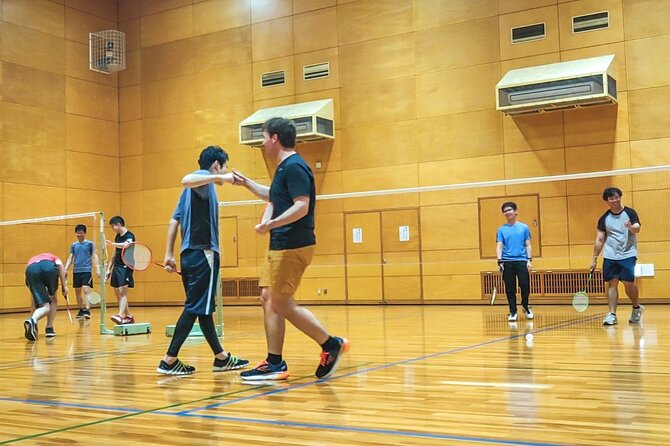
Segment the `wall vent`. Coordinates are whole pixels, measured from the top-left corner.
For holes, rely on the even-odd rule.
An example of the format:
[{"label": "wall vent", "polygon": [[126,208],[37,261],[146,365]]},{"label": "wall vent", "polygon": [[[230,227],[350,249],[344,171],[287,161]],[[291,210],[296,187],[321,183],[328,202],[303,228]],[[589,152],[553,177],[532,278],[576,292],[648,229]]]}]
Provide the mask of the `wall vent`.
[{"label": "wall vent", "polygon": [[260,295],[259,278],[249,278],[229,279],[222,279],[222,297],[259,297]]},{"label": "wall vent", "polygon": [[[589,271],[577,270],[539,270],[531,272],[531,295],[535,297],[571,297],[575,292],[583,290],[587,283],[588,279]],[[501,302],[506,302],[504,284],[501,274],[490,272],[481,272],[482,300],[489,300],[494,287],[497,287],[497,292]],[[592,297],[605,295],[605,285],[602,271],[595,271],[587,290],[587,294]],[[517,294],[521,291],[517,289]]]},{"label": "wall vent", "polygon": [[545,23],[539,23],[535,24],[527,25],[519,27],[512,28],[511,33],[512,43],[515,44],[528,42],[538,40],[544,39],[546,36]]},{"label": "wall vent", "polygon": [[578,33],[609,28],[609,15],[608,11],[601,12],[572,17],[572,23],[573,33]]},{"label": "wall vent", "polygon": [[285,84],[286,80],[285,79],[285,73],[282,69],[281,71],[270,72],[261,74],[261,87],[270,87]]},{"label": "wall vent", "polygon": [[329,62],[309,65],[303,66],[303,80],[312,80],[322,78],[329,77],[330,73],[330,69]]}]

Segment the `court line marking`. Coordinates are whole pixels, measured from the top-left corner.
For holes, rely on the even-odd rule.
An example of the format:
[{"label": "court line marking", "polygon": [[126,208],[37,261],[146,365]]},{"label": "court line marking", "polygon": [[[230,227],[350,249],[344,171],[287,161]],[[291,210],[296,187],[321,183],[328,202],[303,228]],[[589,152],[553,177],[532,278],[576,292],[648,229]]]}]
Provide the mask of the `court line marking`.
[{"label": "court line marking", "polygon": [[[195,400],[137,412],[127,413],[117,416],[52,430],[7,440],[1,441],[0,445],[8,444],[81,428],[145,414],[153,414],[157,413],[162,415],[194,417],[217,417],[216,415],[194,414],[192,412],[204,410],[212,406],[217,407],[247,400],[253,398],[241,398],[227,401],[220,404],[207,406],[187,411],[173,412],[164,412],[164,410],[218,398],[248,391],[253,389],[242,389],[240,390],[202,398]],[[326,380],[317,380],[300,385],[260,393],[255,397],[266,396],[323,382],[331,382],[335,380],[383,369],[415,362],[430,358],[472,349],[526,336],[522,333],[502,338],[496,339],[473,345],[453,349],[446,352],[441,352],[370,368],[360,371],[337,376]],[[554,324],[534,331],[534,333],[540,333],[578,324],[582,319],[561,324]],[[499,442],[503,440],[489,439],[490,443],[496,441],[500,444],[511,444]],[[333,429],[344,429],[347,427],[333,425]],[[548,444],[535,444],[539,446],[555,446]],[[470,440],[481,442],[488,439]],[[601,315],[594,315],[593,319]],[[378,433],[384,433],[381,429]],[[270,387],[265,385],[260,387]]]},{"label": "court line marking", "polygon": [[209,419],[221,421],[226,421],[270,425],[286,427],[290,427],[314,429],[323,429],[349,432],[401,436],[420,438],[427,438],[443,440],[460,441],[503,445],[522,446],[561,446],[560,444],[517,440],[509,440],[481,437],[473,437],[416,431],[410,431],[360,427],[315,423],[274,420],[270,420],[213,415],[195,414],[178,415],[178,416],[190,418]]},{"label": "court line marking", "polygon": [[[324,380],[319,379],[314,381],[284,388],[271,390],[254,395],[234,399],[212,404],[198,408],[191,409],[178,412],[179,415],[191,414],[198,411],[215,409],[216,408],[254,399],[277,394],[314,385],[326,381],[330,382],[354,376],[398,366],[410,364],[433,358],[452,354],[494,344],[513,339],[525,337],[526,333],[521,333],[510,336],[491,340],[468,346],[460,347],[442,352],[439,352],[380,365],[334,377]],[[582,322],[583,318],[563,323],[559,323],[534,330],[533,333],[536,334],[569,326]],[[599,318],[601,315],[594,315],[589,318]]]},{"label": "court line marking", "polygon": [[[124,414],[115,417],[105,418],[75,425],[6,440],[0,441],[0,445],[9,444],[21,441],[28,440],[58,433],[118,420],[139,415],[157,413],[163,415],[168,415],[175,416],[177,412],[168,412],[164,410],[231,395],[248,392],[256,389],[260,389],[273,386],[273,384],[264,384],[257,386],[251,387],[209,396],[194,400],[146,410],[139,409],[108,406],[100,406],[77,403],[67,403],[55,401],[33,400],[4,397],[0,398],[0,401],[15,402],[19,403],[52,406],[59,406],[71,408],[125,412]],[[312,375],[300,376],[288,382],[294,382],[307,378],[311,378]],[[342,368],[344,370],[362,366],[369,365],[370,362]],[[172,378],[184,378],[188,379],[188,376],[172,376]]]}]

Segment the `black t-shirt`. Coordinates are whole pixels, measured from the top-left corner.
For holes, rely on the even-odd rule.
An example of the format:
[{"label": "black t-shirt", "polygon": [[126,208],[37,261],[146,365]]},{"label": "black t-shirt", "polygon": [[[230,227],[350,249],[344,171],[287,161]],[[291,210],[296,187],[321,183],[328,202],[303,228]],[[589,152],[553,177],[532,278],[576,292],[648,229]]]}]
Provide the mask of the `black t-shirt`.
[{"label": "black t-shirt", "polygon": [[[115,243],[120,243],[133,242],[135,241],[135,237],[133,233],[128,230],[124,235],[117,234],[115,237]],[[115,257],[115,265],[123,266],[124,264],[122,258],[122,249],[124,248],[117,247]]]},{"label": "black t-shirt", "polygon": [[276,250],[293,249],[316,244],[314,228],[315,187],[314,178],[311,170],[303,158],[297,153],[286,158],[278,166],[270,188],[270,199],[274,207],[272,218],[278,217],[291,207],[294,203],[293,199],[300,196],[309,196],[309,207],[307,215],[292,223],[271,230],[270,243],[270,250]]}]

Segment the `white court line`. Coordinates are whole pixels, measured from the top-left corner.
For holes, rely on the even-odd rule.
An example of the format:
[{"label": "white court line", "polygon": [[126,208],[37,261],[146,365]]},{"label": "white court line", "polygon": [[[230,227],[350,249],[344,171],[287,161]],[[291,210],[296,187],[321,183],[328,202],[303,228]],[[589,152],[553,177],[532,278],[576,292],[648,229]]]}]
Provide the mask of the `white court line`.
[{"label": "white court line", "polygon": [[508,382],[506,383],[478,382],[456,381],[442,381],[441,384],[448,385],[469,386],[484,387],[507,388],[516,388],[539,389],[545,389],[553,387],[552,385],[539,384],[523,383],[512,383]]}]

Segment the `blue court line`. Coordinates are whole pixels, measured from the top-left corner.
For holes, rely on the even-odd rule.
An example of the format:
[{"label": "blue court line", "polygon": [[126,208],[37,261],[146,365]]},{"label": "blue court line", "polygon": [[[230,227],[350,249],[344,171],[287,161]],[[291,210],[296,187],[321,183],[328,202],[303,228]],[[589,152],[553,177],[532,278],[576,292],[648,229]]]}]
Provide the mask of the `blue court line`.
[{"label": "blue court line", "polygon": [[0,401],[12,402],[50,406],[119,412],[128,414],[141,413],[188,418],[207,419],[221,421],[272,425],[277,426],[316,429],[325,429],[339,431],[421,438],[428,438],[442,440],[462,441],[502,445],[523,446],[562,446],[557,444],[510,440],[503,440],[490,438],[462,436],[414,431],[393,430],[314,423],[298,422],[236,417],[200,414],[187,414],[178,412],[162,411],[151,412],[134,408],[126,408],[62,402],[0,397]]},{"label": "blue court line", "polygon": [[[555,444],[534,442],[460,436],[410,431],[399,431],[379,429],[322,424],[246,418],[227,417],[215,415],[199,414],[193,414],[193,412],[221,406],[313,385],[401,365],[408,364],[423,360],[489,345],[521,337],[526,334],[522,333],[503,338],[496,339],[443,352],[439,352],[419,357],[382,365],[338,376],[325,380],[317,380],[303,384],[261,393],[248,397],[236,399],[187,411],[173,412],[158,410],[143,410],[132,408],[127,408],[47,401],[0,397],[0,401],[16,402],[42,405],[113,411],[125,413],[121,417],[145,414],[154,414],[190,418],[213,419],[224,421],[241,422],[318,429],[327,429],[343,431],[412,437],[419,438],[429,438],[456,441],[462,441],[519,446],[561,446]],[[582,322],[579,320],[550,326],[533,331],[533,333],[540,333],[570,326]],[[111,420],[99,420],[91,424],[95,424]],[[600,317],[602,315],[595,315],[588,319]],[[10,442],[20,441],[21,438],[8,441]]]},{"label": "blue court line", "polygon": [[[472,345],[445,351],[385,364],[337,376],[324,380],[321,379],[310,382],[268,391],[240,398],[233,399],[200,407],[177,412],[176,415],[189,415],[195,412],[212,409],[254,399],[277,394],[314,385],[324,382],[330,382],[354,376],[398,366],[410,364],[428,359],[447,355],[473,349],[506,341],[524,336],[527,333],[523,333],[501,338],[495,339]],[[583,318],[578,320],[553,326],[549,326],[533,331],[535,334],[562,328],[579,323],[583,322]],[[600,315],[595,315],[587,319],[597,318],[601,316]]]},{"label": "blue court line", "polygon": [[154,412],[155,414],[166,415],[176,415],[182,417],[234,422],[248,423],[270,425],[276,426],[339,431],[372,434],[388,435],[441,440],[461,441],[490,444],[520,446],[563,446],[559,444],[527,441],[498,439],[481,437],[473,437],[454,435],[424,432],[358,427],[316,423],[286,421],[236,417],[212,415],[189,414],[185,414],[165,412]]}]

